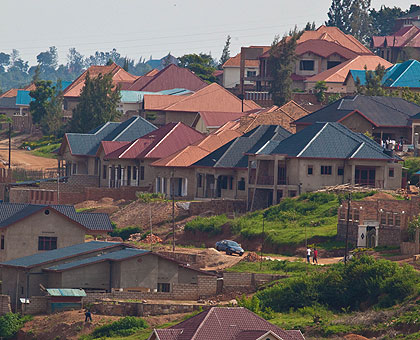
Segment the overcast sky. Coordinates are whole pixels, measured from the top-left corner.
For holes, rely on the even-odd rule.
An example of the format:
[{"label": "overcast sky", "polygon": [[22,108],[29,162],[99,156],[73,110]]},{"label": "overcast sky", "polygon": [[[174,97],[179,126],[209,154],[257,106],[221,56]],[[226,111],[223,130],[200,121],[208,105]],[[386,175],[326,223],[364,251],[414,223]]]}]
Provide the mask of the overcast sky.
[{"label": "overcast sky", "polygon": [[[220,57],[227,35],[231,34],[231,55],[237,54],[241,46],[254,45],[270,45],[276,34],[282,35],[296,24],[301,28],[307,21],[315,21],[317,27],[326,20],[331,0],[216,0],[210,1],[194,0],[67,0],[0,0],[0,52],[10,53],[13,48],[18,49],[23,59],[36,64],[36,55],[54,45],[58,48],[61,63],[65,63],[68,49],[73,46],[86,57],[98,50],[107,51],[115,47],[121,55],[136,59],[140,57],[151,58],[160,58],[168,53],[178,56],[188,53],[210,52],[216,59]],[[392,6],[397,5],[403,9],[407,8],[418,0],[372,0],[372,6],[378,8],[382,5]]]}]

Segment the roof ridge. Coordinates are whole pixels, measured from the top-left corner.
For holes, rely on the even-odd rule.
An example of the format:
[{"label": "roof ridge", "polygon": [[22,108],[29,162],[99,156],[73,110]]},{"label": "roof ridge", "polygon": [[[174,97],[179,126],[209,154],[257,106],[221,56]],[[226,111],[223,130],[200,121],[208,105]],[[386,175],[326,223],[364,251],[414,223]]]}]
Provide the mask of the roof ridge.
[{"label": "roof ridge", "polygon": [[[191,336],[191,340],[195,340],[198,332],[202,328],[204,324],[212,313],[214,313],[214,308],[216,307],[211,307],[208,311],[206,315],[202,321],[201,322],[199,326],[195,331],[192,337]],[[220,322],[219,323],[220,325]]]},{"label": "roof ridge", "polygon": [[411,60],[411,62],[409,64],[404,70],[398,77],[399,78],[395,79],[396,80],[392,82],[395,83],[404,75],[414,62],[414,60]]},{"label": "roof ridge", "polygon": [[306,145],[296,156],[296,157],[300,157],[300,155],[304,153],[306,150],[316,139],[329,124],[328,122],[326,123],[324,123],[324,125],[312,138]]},{"label": "roof ridge", "polygon": [[151,148],[151,150],[149,150],[143,158],[145,158],[154,150],[170,135],[172,134],[177,126],[180,126],[181,122],[178,122],[166,133],[164,137]]}]

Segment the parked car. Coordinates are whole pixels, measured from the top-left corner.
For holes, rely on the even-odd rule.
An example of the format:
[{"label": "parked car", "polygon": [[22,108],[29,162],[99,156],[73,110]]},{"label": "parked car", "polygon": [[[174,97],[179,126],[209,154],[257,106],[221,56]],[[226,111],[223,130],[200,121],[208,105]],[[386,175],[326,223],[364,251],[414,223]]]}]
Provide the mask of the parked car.
[{"label": "parked car", "polygon": [[235,253],[239,255],[239,256],[243,256],[244,250],[241,246],[241,245],[234,241],[228,240],[221,240],[223,241],[218,241],[215,246],[218,251],[225,251],[227,255],[231,255]]}]

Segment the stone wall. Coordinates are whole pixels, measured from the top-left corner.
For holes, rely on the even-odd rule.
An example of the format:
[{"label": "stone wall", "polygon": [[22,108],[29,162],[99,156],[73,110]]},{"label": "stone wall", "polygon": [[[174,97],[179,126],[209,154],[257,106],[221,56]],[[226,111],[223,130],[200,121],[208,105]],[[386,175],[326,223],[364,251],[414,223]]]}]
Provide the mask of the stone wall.
[{"label": "stone wall", "polygon": [[282,278],[286,277],[286,276],[271,274],[249,273],[225,272],[223,274],[223,289],[235,288],[236,287],[256,288],[261,285]]},{"label": "stone wall", "polygon": [[3,315],[11,312],[10,296],[8,295],[0,295],[0,315]]},{"label": "stone wall", "polygon": [[194,267],[198,267],[199,268],[204,266],[205,262],[205,256],[203,255],[187,253],[180,252],[158,251],[158,253],[164,256],[175,260],[183,263],[188,264]]},{"label": "stone wall", "polygon": [[417,253],[416,248],[416,243],[414,242],[401,242],[400,246],[401,254],[406,255],[414,255]]},{"label": "stone wall", "polygon": [[211,213],[215,215],[224,214],[241,214],[246,212],[246,202],[239,200],[231,200],[219,199],[221,200],[199,201],[188,202],[189,206],[188,211],[190,215],[199,215],[205,213]]}]

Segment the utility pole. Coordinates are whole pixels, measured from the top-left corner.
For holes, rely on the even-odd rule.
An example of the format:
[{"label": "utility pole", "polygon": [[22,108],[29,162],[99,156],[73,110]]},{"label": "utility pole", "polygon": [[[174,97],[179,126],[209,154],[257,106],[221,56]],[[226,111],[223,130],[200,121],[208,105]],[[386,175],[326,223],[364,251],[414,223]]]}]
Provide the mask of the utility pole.
[{"label": "utility pole", "polygon": [[58,171],[57,176],[57,204],[59,204],[59,186],[60,178],[60,174]]},{"label": "utility pole", "polygon": [[262,270],[263,254],[263,249],[265,238],[265,232],[264,228],[265,216],[263,212],[262,217],[262,240],[261,244],[260,259],[260,270]]},{"label": "utility pole", "polygon": [[348,196],[347,207],[347,212],[346,225],[346,229],[345,248],[345,252],[344,263],[347,264],[348,256],[348,243],[349,225],[350,212],[351,198],[351,192],[349,192]]},{"label": "utility pole", "polygon": [[10,121],[8,124],[9,129],[8,133],[9,141],[9,148],[8,153],[9,151],[8,158],[9,158],[8,161],[8,167],[10,170],[11,166],[11,135],[12,125]]},{"label": "utility pole", "polygon": [[175,252],[175,207],[174,188],[174,169],[172,169],[172,179],[171,183],[172,195],[172,251]]}]

